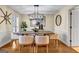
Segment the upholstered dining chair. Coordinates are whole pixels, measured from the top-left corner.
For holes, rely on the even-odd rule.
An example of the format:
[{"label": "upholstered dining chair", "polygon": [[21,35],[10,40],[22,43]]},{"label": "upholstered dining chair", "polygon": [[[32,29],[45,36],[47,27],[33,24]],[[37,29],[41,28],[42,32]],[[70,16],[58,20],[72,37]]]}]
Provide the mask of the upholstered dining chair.
[{"label": "upholstered dining chair", "polygon": [[31,50],[31,46],[32,47],[34,40],[34,36],[28,35],[19,35],[19,43],[20,47],[19,48],[19,52],[21,52],[21,50],[25,44],[26,45],[29,46]]},{"label": "upholstered dining chair", "polygon": [[51,34],[51,39],[53,39],[53,43],[54,47],[57,47],[58,49],[59,45],[59,38],[60,40],[59,34],[53,34],[52,36]]},{"label": "upholstered dining chair", "polygon": [[38,51],[38,46],[40,46],[45,45],[46,47],[46,52],[48,52],[48,48],[49,40],[49,36],[45,35],[47,36],[37,36],[36,34],[35,38],[36,50],[37,53]]}]

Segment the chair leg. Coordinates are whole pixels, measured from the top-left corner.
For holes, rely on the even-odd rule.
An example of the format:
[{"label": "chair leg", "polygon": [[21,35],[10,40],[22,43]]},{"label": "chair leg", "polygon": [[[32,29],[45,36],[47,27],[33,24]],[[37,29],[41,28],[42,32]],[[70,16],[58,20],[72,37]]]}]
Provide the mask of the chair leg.
[{"label": "chair leg", "polygon": [[36,45],[36,50],[35,48],[37,54],[38,50],[38,45]]},{"label": "chair leg", "polygon": [[20,45],[19,51],[20,53],[23,47],[23,45]]},{"label": "chair leg", "polygon": [[33,44],[33,51],[35,54],[35,48]]},{"label": "chair leg", "polygon": [[56,43],[56,48],[60,47],[59,46],[59,42],[57,38]]},{"label": "chair leg", "polygon": [[19,52],[21,52],[21,46],[19,46]]},{"label": "chair leg", "polygon": [[46,45],[46,51],[48,54],[48,45]]},{"label": "chair leg", "polygon": [[55,39],[53,39],[53,45],[55,48]]},{"label": "chair leg", "polygon": [[32,51],[31,48],[31,44],[30,46],[30,50],[29,48],[30,52]]}]

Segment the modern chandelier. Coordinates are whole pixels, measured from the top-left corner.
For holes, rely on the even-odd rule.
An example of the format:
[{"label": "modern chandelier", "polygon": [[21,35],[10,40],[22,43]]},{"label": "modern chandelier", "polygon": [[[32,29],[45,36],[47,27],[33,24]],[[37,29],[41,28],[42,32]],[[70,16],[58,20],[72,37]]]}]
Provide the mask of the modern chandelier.
[{"label": "modern chandelier", "polygon": [[44,14],[41,14],[39,8],[41,7],[39,5],[35,5],[33,6],[34,8],[34,12],[31,14],[30,15],[31,26],[36,27],[41,25],[41,23],[44,27],[45,25],[45,18]]},{"label": "modern chandelier", "polygon": [[39,11],[39,5],[34,5],[34,10],[33,14],[30,15],[30,18],[36,20],[42,19],[43,18],[43,14],[40,14]]}]

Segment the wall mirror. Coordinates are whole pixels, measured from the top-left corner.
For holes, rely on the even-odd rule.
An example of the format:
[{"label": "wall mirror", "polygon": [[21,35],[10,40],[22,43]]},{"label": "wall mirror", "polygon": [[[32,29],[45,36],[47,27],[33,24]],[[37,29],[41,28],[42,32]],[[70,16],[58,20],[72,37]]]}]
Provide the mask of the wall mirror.
[{"label": "wall mirror", "polygon": [[61,15],[57,15],[55,21],[56,25],[59,26],[60,26],[62,22],[62,18]]}]

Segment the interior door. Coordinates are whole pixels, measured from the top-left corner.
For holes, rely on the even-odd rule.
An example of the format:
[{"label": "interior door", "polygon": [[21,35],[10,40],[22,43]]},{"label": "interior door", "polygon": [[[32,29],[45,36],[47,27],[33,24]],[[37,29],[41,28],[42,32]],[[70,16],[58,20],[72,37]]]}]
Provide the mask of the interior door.
[{"label": "interior door", "polygon": [[72,46],[79,46],[79,9],[75,9],[71,11],[72,13],[72,19],[71,17],[72,21],[71,20],[72,24],[71,27],[72,25],[72,32],[71,36],[72,40],[71,38],[72,42]]}]

